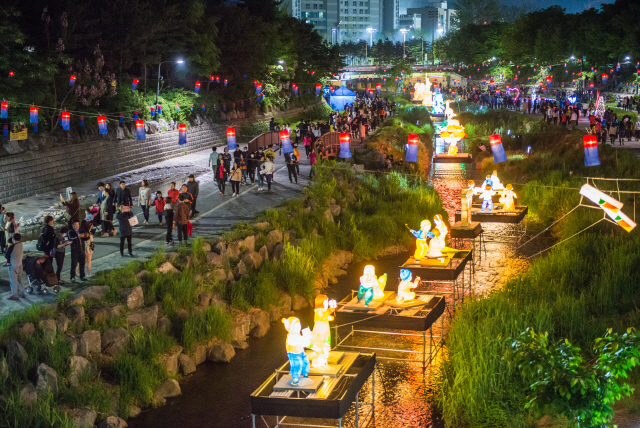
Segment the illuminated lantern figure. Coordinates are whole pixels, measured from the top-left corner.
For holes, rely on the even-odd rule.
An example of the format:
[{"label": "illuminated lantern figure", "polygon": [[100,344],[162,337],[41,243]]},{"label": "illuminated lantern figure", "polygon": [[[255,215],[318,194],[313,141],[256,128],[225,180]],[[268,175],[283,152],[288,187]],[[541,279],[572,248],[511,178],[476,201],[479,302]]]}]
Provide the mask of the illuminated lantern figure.
[{"label": "illuminated lantern figure", "polygon": [[311,348],[318,353],[311,363],[312,367],[326,367],[327,361],[331,347],[331,335],[329,322],[334,320],[334,314],[336,306],[336,300],[329,300],[326,295],[321,294],[316,296],[315,300],[314,319],[314,325],[312,333],[312,344]]},{"label": "illuminated lantern figure", "polygon": [[224,79],[223,83],[225,88],[226,86],[227,88],[228,83],[228,79]]},{"label": "illuminated lantern figure", "polygon": [[398,286],[396,301],[401,302],[406,301],[410,301],[415,299],[415,293],[410,290],[417,288],[420,283],[420,277],[416,277],[416,278],[412,283],[412,273],[407,269],[400,269],[400,282]]},{"label": "illuminated lantern figure", "polygon": [[467,188],[462,190],[461,195],[461,226],[467,226],[471,223],[472,219],[472,215],[471,211],[473,199],[473,195],[475,194],[475,182],[469,179]]},{"label": "illuminated lantern figure", "polygon": [[441,242],[441,248],[445,248],[446,245],[445,240],[446,237],[448,232],[448,229],[442,218],[441,214],[436,214],[434,217],[435,228],[440,232],[440,234],[439,238]]},{"label": "illuminated lantern figure", "polygon": [[600,164],[598,152],[598,144],[596,135],[585,135],[583,138],[584,152],[585,158],[584,162],[585,166],[599,166]]},{"label": "illuminated lantern figure", "polygon": [[503,212],[515,212],[515,199],[518,196],[512,191],[513,187],[511,184],[507,184],[506,189],[502,193],[501,201],[503,204]]},{"label": "illuminated lantern figure", "polygon": [[150,107],[150,115],[151,117],[155,117],[155,109],[154,107]]},{"label": "illuminated lantern figure", "polygon": [[381,93],[381,84],[376,84],[376,91],[379,96]]},{"label": "illuminated lantern figure", "polygon": [[505,162],[507,159],[506,154],[503,147],[500,135],[494,134],[489,137],[489,140],[494,159],[494,163],[498,163]]},{"label": "illuminated lantern figure", "polygon": [[104,135],[108,133],[107,130],[107,124],[106,117],[104,116],[98,116],[97,119],[98,124],[99,128],[99,134],[100,134]]},{"label": "illuminated lantern figure", "polygon": [[198,81],[196,81],[195,84],[194,92],[197,94],[198,94],[201,86],[201,83]]},{"label": "illuminated lantern figure", "polygon": [[84,121],[84,116],[79,116],[79,125],[82,129],[85,126]]},{"label": "illuminated lantern figure", "polygon": [[384,290],[386,286],[388,275],[385,273],[378,278],[378,283],[376,287],[374,287],[374,292],[373,299],[376,300],[380,300],[384,299]]},{"label": "illuminated lantern figure", "polygon": [[302,330],[299,319],[295,317],[289,317],[282,320],[288,332],[286,343],[286,349],[290,367],[291,384],[295,386],[299,384],[301,377],[308,378],[310,367],[309,359],[304,350],[305,348],[310,346],[311,342],[311,332],[308,327]]},{"label": "illuminated lantern figure", "polygon": [[136,131],[136,140],[146,140],[145,128],[145,124],[143,120],[137,120],[135,121]]},{"label": "illuminated lantern figure", "polygon": [[237,149],[236,138],[236,133],[234,128],[232,127],[228,127],[226,132],[227,138],[227,148],[230,153],[236,150]]},{"label": "illuminated lantern figure", "polygon": [[448,99],[446,102],[446,107],[444,111],[445,116],[447,120],[449,120],[456,116],[453,110],[450,106],[450,102]]},{"label": "illuminated lantern figure", "polygon": [[[434,238],[431,239],[429,245],[429,249],[425,257],[431,258],[435,258],[439,259],[444,257],[441,251],[444,248],[442,244],[440,231],[438,229],[434,229],[433,232]],[[444,261],[444,259],[441,260]]]},{"label": "illuminated lantern figure", "polygon": [[257,82],[255,87],[256,91],[256,95],[259,95],[262,91],[262,83],[258,82]]},{"label": "illuminated lantern figure", "polygon": [[420,226],[420,230],[414,230],[410,229],[410,232],[415,236],[416,240],[416,249],[414,255],[414,260],[419,261],[424,258],[428,250],[427,238],[433,238],[435,235],[431,231],[431,222],[428,220],[423,220]]},{"label": "illuminated lantern figure", "polygon": [[621,209],[624,204],[610,196],[587,184],[586,184],[581,187],[579,194],[590,200],[601,208],[611,219],[628,232],[631,232],[636,227],[636,223],[623,213]]},{"label": "illuminated lantern figure", "polygon": [[375,269],[373,265],[367,265],[364,269],[363,276],[360,277],[360,284],[357,296],[358,300],[358,304],[364,297],[364,306],[367,307],[373,298],[374,294],[374,290],[379,284],[378,280],[375,274]]},{"label": "illuminated lantern figure", "polygon": [[139,79],[133,79],[131,87],[132,90],[136,90],[137,88],[138,82],[139,84]]},{"label": "illuminated lantern figure", "polygon": [[293,148],[291,143],[290,138],[289,132],[285,129],[281,131],[280,131],[279,135],[282,152],[284,154],[286,154],[293,153]]},{"label": "illuminated lantern figure", "polygon": [[491,185],[486,184],[484,188],[481,195],[480,196],[483,202],[482,203],[481,210],[484,211],[488,208],[490,212],[493,210],[493,203],[492,196],[496,194],[496,192],[492,190]]},{"label": "illuminated lantern figure", "polygon": [[407,148],[405,156],[405,162],[417,162],[418,160],[417,156],[418,148],[419,137],[415,134],[410,134],[408,137],[408,141]]},{"label": "illuminated lantern figure", "polygon": [[497,170],[494,170],[491,176],[487,176],[490,182],[489,184],[492,186],[492,190],[502,190],[505,188],[504,187],[497,175]]},{"label": "illuminated lantern figure", "polygon": [[347,159],[351,158],[350,141],[350,134],[348,133],[341,133],[339,136],[340,149],[339,154],[339,158],[343,159]]},{"label": "illuminated lantern figure", "polygon": [[316,83],[316,95],[319,96],[321,92],[322,86],[322,85],[318,83],[317,85]]},{"label": "illuminated lantern figure", "polygon": [[122,124],[124,119],[124,115],[121,113],[120,112],[119,119],[119,123]]},{"label": "illuminated lantern figure", "polygon": [[0,105],[0,119],[7,119],[8,117],[8,102],[1,102]]},{"label": "illuminated lantern figure", "polygon": [[76,77],[75,75],[71,75],[70,77],[69,86],[74,86],[76,81]]},{"label": "illuminated lantern figure", "polygon": [[178,125],[179,137],[179,145],[183,145],[187,143],[187,128],[186,124],[180,124]]},{"label": "illuminated lantern figure", "polygon": [[70,130],[70,113],[65,111],[64,110],[61,114],[60,119],[61,125],[63,130],[68,131]]}]

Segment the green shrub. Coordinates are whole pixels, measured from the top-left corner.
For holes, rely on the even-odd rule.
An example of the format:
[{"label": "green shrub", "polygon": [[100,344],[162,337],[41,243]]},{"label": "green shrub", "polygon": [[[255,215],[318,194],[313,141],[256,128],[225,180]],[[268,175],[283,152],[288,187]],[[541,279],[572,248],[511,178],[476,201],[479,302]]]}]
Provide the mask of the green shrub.
[{"label": "green shrub", "polygon": [[232,322],[230,316],[224,309],[219,306],[214,305],[208,307],[200,312],[194,312],[190,313],[185,322],[182,331],[182,344],[186,350],[191,350],[195,344],[202,342],[207,342],[214,338],[225,341],[229,340],[231,331]]}]

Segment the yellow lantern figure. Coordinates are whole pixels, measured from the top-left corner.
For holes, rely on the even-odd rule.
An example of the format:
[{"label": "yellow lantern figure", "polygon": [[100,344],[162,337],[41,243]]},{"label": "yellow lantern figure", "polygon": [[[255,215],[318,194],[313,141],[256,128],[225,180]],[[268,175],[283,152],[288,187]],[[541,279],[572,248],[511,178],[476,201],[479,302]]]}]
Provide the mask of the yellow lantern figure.
[{"label": "yellow lantern figure", "polygon": [[444,249],[446,245],[445,240],[446,236],[448,232],[448,229],[442,218],[440,214],[436,214],[434,217],[434,222],[436,226],[436,229],[440,232],[440,236],[438,238],[440,241],[441,248],[443,248]]},{"label": "yellow lantern figure", "polygon": [[467,188],[462,190],[461,195],[461,226],[467,226],[471,223],[472,219],[472,215],[471,211],[473,199],[473,195],[475,194],[475,182],[469,179]]},{"label": "yellow lantern figure", "polygon": [[503,212],[516,212],[515,205],[515,201],[514,199],[518,197],[513,190],[513,186],[511,184],[507,184],[506,189],[502,193],[502,199],[504,199],[503,206]]},{"label": "yellow lantern figure", "polygon": [[447,100],[446,103],[446,107],[444,113],[447,120],[448,121],[454,117],[456,116],[453,110],[451,109],[449,100]]},{"label": "yellow lantern figure", "polygon": [[299,319],[295,317],[289,317],[282,320],[288,332],[286,343],[286,350],[290,365],[291,384],[295,386],[299,384],[300,377],[308,378],[310,367],[309,359],[303,349],[310,346],[311,342],[311,332],[308,327],[302,330]]},{"label": "yellow lantern figure", "polygon": [[400,273],[400,277],[401,281],[398,287],[396,301],[401,302],[405,301],[409,301],[415,299],[415,293],[410,290],[417,288],[420,283],[420,277],[416,277],[416,278],[413,282],[411,281],[412,273],[407,269],[401,269]]},{"label": "yellow lantern figure", "polygon": [[498,190],[502,190],[505,188],[504,187],[497,175],[497,170],[494,170],[490,178],[492,185],[492,189],[497,191]]},{"label": "yellow lantern figure", "polygon": [[429,250],[426,256],[430,258],[442,258],[444,257],[441,251],[444,247],[441,244],[440,236],[440,232],[438,229],[434,229],[433,232],[434,236],[431,240],[429,244]]},{"label": "yellow lantern figure", "polygon": [[327,296],[321,294],[315,297],[314,324],[312,335],[312,349],[318,353],[312,360],[311,365],[314,368],[326,366],[331,346],[331,335],[329,322],[334,320],[334,314],[336,306],[336,300],[329,300]]},{"label": "yellow lantern figure", "polygon": [[464,126],[461,126],[456,119],[449,119],[446,127],[442,129],[440,133],[440,137],[449,145],[448,155],[456,155],[458,152],[457,144],[459,141],[467,136]]},{"label": "yellow lantern figure", "polygon": [[429,249],[429,246],[427,242],[427,238],[433,238],[434,234],[430,231],[431,227],[431,224],[429,220],[423,220],[420,226],[420,230],[414,230],[410,229],[410,231],[416,238],[416,249],[414,255],[414,260],[419,261],[424,258]]}]

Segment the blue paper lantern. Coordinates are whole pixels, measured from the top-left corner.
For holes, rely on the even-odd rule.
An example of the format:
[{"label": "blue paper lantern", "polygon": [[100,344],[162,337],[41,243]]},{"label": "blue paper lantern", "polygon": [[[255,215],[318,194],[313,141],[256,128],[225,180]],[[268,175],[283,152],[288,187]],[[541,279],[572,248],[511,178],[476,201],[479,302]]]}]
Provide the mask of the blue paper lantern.
[{"label": "blue paper lantern", "polygon": [[259,95],[262,91],[262,83],[258,82],[257,82],[255,87],[256,91],[256,95]]},{"label": "blue paper lantern", "polygon": [[79,127],[81,127],[81,128],[85,126],[84,120],[84,116],[79,116]]},{"label": "blue paper lantern", "polygon": [[179,104],[176,104],[176,113],[179,113],[180,112],[180,108]]},{"label": "blue paper lantern", "polygon": [[489,141],[494,158],[494,163],[498,163],[505,162],[507,159],[505,151],[503,147],[500,135],[494,134],[489,137]]},{"label": "blue paper lantern", "polygon": [[146,140],[145,128],[145,124],[143,120],[136,120],[135,124],[136,126],[136,140]]},{"label": "blue paper lantern", "polygon": [[348,159],[352,157],[350,147],[350,134],[348,133],[341,133],[339,136],[340,149],[339,154],[339,158],[344,159]]},{"label": "blue paper lantern", "polygon": [[236,138],[236,133],[234,128],[232,127],[228,127],[226,132],[227,140],[227,148],[229,152],[233,152],[237,149]]},{"label": "blue paper lantern", "polygon": [[223,112],[226,112],[226,104],[223,104],[222,109]]},{"label": "blue paper lantern", "polygon": [[124,120],[124,115],[121,113],[120,112],[119,119],[119,123],[122,124]]},{"label": "blue paper lantern", "polygon": [[8,117],[8,102],[4,102],[0,103],[0,119],[7,119]]},{"label": "blue paper lantern", "polygon": [[197,81],[196,83],[195,81],[195,86],[194,91],[197,95],[198,94],[200,89],[201,83]]},{"label": "blue paper lantern", "polygon": [[319,96],[322,88],[322,85],[318,83],[317,85],[316,83],[316,95]]},{"label": "blue paper lantern", "polygon": [[159,105],[157,107],[157,114],[160,115],[162,114],[162,107],[163,106]]},{"label": "blue paper lantern", "polygon": [[290,138],[289,132],[285,129],[281,131],[280,130],[279,136],[283,155],[284,154],[293,153],[293,148],[291,143]]},{"label": "blue paper lantern", "polygon": [[227,88],[228,83],[228,79],[224,79],[223,83],[225,88],[226,86]]},{"label": "blue paper lantern", "polygon": [[584,152],[585,156],[585,160],[584,162],[585,166],[599,166],[600,162],[598,152],[598,144],[596,135],[585,135],[583,138]]},{"label": "blue paper lantern", "polygon": [[245,106],[244,105],[244,101],[241,101],[241,103],[240,107],[243,111]]},{"label": "blue paper lantern", "polygon": [[203,112],[205,112],[205,108],[206,108],[204,103],[203,105],[202,103],[201,108]]},{"label": "blue paper lantern", "polygon": [[216,76],[216,83],[219,84],[220,82],[220,77],[218,76]]},{"label": "blue paper lantern", "polygon": [[151,117],[155,117],[155,109],[154,107],[150,107],[150,115]]},{"label": "blue paper lantern", "polygon": [[76,81],[76,77],[75,75],[71,75],[70,77],[69,86],[74,86]]},{"label": "blue paper lantern", "polygon": [[187,143],[187,128],[186,124],[179,124],[178,128],[179,136],[179,145],[183,145]]},{"label": "blue paper lantern", "polygon": [[30,108],[30,123],[38,125],[36,124],[39,122],[38,113],[38,108],[34,106],[33,106],[31,107]]},{"label": "blue paper lantern", "polygon": [[64,110],[61,114],[60,119],[61,125],[63,130],[68,131],[70,130],[70,113],[65,111]]},{"label": "blue paper lantern", "polygon": [[99,134],[100,134],[104,135],[108,133],[107,130],[107,124],[106,117],[104,116],[98,116],[97,119],[98,124],[99,128]]},{"label": "blue paper lantern", "polygon": [[417,155],[418,149],[419,137],[415,134],[410,134],[408,137],[408,142],[405,157],[405,162],[417,162],[418,160]]},{"label": "blue paper lantern", "polygon": [[138,120],[139,118],[139,116],[138,111],[134,111],[133,114],[133,118],[134,120]]},{"label": "blue paper lantern", "polygon": [[139,79],[133,79],[131,87],[132,90],[136,90],[137,88],[138,82],[139,84]]},{"label": "blue paper lantern", "polygon": [[3,127],[3,136],[8,136],[9,134],[9,128],[7,124],[6,123]]}]

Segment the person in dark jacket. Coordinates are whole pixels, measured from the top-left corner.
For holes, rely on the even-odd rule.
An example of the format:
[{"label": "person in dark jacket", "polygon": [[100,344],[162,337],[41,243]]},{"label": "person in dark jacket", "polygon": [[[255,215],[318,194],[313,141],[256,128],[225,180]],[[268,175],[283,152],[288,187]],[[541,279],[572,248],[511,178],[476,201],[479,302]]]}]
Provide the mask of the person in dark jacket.
[{"label": "person in dark jacket", "polygon": [[225,189],[228,171],[225,165],[224,158],[221,153],[218,157],[218,161],[216,166],[214,178],[217,182],[220,194],[223,195],[225,194]]},{"label": "person in dark jacket", "polygon": [[125,205],[120,205],[116,216],[119,223],[118,227],[118,231],[120,236],[120,251],[121,257],[124,257],[124,244],[125,240],[127,241],[128,251],[130,257],[134,257],[132,250],[132,227],[129,221],[129,219],[133,217],[129,207]]},{"label": "person in dark jacket", "polygon": [[43,238],[43,245],[42,249],[43,253],[47,256],[52,257],[52,251],[55,246],[55,237],[56,237],[53,225],[54,221],[53,216],[47,215],[44,220],[45,224],[42,232]]},{"label": "person in dark jacket", "polygon": [[80,203],[76,192],[71,192],[69,201],[65,201],[61,194],[60,196],[61,202],[66,208],[66,212],[68,215],[68,223],[70,231],[73,227],[73,222],[79,222]]},{"label": "person in dark jacket", "polygon": [[257,159],[256,158],[254,153],[251,153],[247,161],[247,175],[250,179],[252,184],[256,183],[255,182],[255,172],[259,165],[259,160]]},{"label": "person in dark jacket", "polygon": [[231,165],[232,157],[227,148],[224,148],[224,152],[222,156],[222,158],[224,162],[224,167],[228,174],[231,168]]},{"label": "person in dark jacket", "polygon": [[196,209],[196,205],[199,192],[199,182],[195,180],[194,174],[191,174],[186,184],[187,192],[192,195],[191,212],[191,218],[195,217],[199,212]]},{"label": "person in dark jacket", "polygon": [[189,209],[188,205],[186,201],[187,197],[184,195],[180,195],[178,204],[175,205],[174,212],[174,220],[176,224],[177,230],[178,241],[182,243],[183,237],[186,243],[188,238],[188,225]]},{"label": "person in dark jacket", "polygon": [[72,244],[67,240],[68,228],[64,225],[60,230],[54,241],[55,251],[55,258],[57,267],[56,270],[56,275],[58,279],[58,285],[65,285],[61,280],[61,275],[64,262],[65,254],[66,247]]},{"label": "person in dark jacket", "polygon": [[85,239],[89,239],[88,233],[82,233],[80,230],[80,223],[77,221],[73,222],[73,229],[69,231],[68,235],[71,246],[71,266],[70,277],[72,282],[75,282],[76,269],[79,265],[79,272],[81,281],[88,281],[85,277],[85,254],[83,249],[82,240]]},{"label": "person in dark jacket", "polygon": [[165,198],[164,213],[167,227],[166,240],[166,245],[173,245],[174,243],[172,237],[172,233],[174,222],[174,214],[172,202],[172,198],[168,196]]},{"label": "person in dark jacket", "polygon": [[121,180],[119,189],[116,189],[115,198],[115,203],[117,207],[124,205],[129,207],[133,207],[133,203],[130,189],[126,187],[126,183]]}]

